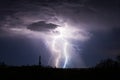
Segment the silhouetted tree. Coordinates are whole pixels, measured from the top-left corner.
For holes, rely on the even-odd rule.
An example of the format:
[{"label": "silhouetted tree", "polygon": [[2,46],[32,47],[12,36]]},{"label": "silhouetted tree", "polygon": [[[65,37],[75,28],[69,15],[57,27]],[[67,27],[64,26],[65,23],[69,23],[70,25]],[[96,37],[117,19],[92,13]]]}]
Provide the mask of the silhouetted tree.
[{"label": "silhouetted tree", "polygon": [[98,68],[109,68],[116,67],[117,66],[117,62],[111,59],[106,59],[108,60],[103,60],[98,64],[95,66]]},{"label": "silhouetted tree", "polygon": [[0,66],[3,67],[7,66],[6,65],[5,62],[0,62]]},{"label": "silhouetted tree", "polygon": [[120,63],[120,55],[116,57],[118,63]]},{"label": "silhouetted tree", "polygon": [[117,63],[117,65],[120,69],[120,55],[116,57]]}]

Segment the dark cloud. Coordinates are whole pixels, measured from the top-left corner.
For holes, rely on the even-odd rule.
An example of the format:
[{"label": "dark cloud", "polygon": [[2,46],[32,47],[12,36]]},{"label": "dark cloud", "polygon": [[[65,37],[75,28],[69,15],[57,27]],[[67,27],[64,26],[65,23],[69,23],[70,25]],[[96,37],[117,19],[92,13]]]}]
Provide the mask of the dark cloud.
[{"label": "dark cloud", "polygon": [[45,21],[41,21],[39,22],[33,23],[29,25],[28,26],[27,28],[34,31],[48,31],[52,29],[54,29],[58,26],[56,24],[48,23],[45,22]]},{"label": "dark cloud", "polygon": [[[68,19],[72,22],[76,24],[78,24],[89,30],[93,31],[94,30],[111,30],[112,28],[120,26],[119,22],[120,20],[120,15],[119,17],[120,12],[120,8],[119,7],[120,1],[118,0],[97,0],[99,1],[93,0],[75,0],[77,1],[71,0],[61,0],[63,1],[55,0],[35,0],[34,1],[32,0],[27,1],[21,0],[17,0],[13,1],[2,1],[0,11],[1,21],[2,19],[7,17],[2,17],[5,16],[11,16],[11,24],[22,24],[20,23],[16,23],[20,21],[17,20],[13,18],[15,17],[18,18],[20,20],[24,23],[28,25],[32,24],[32,22],[31,22],[27,24],[30,20],[33,21],[40,20],[40,19],[44,20],[48,20],[52,18],[55,18],[56,16],[60,16],[64,18],[64,19]],[[14,25],[11,26],[14,27]],[[5,6],[6,5],[8,6]]]}]

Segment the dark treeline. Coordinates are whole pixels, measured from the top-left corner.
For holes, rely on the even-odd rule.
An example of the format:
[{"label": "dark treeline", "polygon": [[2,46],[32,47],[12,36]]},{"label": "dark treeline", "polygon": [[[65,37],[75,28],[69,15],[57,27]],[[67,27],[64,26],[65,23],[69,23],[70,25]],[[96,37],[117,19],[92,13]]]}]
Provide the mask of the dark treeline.
[{"label": "dark treeline", "polygon": [[120,68],[120,56],[117,56],[115,60],[111,59],[110,58],[105,60],[101,60],[100,63],[96,64],[96,66],[94,67],[99,68]]},{"label": "dark treeline", "polygon": [[66,80],[71,79],[77,80],[84,79],[101,79],[99,78],[103,79],[107,78],[120,79],[119,72],[120,74],[120,56],[118,56],[115,60],[111,59],[108,59],[100,61],[101,62],[95,65],[97,66],[90,68],[79,68],[75,69],[71,68],[67,69],[57,68],[53,68],[49,66],[44,67],[42,66],[40,61],[40,57],[39,56],[39,61],[38,65],[26,66],[7,66],[4,62],[0,62],[0,80],[6,80],[6,79],[10,80],[14,80],[33,79],[35,80],[40,79],[38,80],[43,79],[50,79],[48,80],[54,79],[58,80],[63,79],[61,80],[66,79]]},{"label": "dark treeline", "polygon": [[[115,60],[109,58],[105,60],[102,60],[98,64],[97,63],[95,67],[92,67],[92,68],[114,68],[115,67],[115,68],[120,68],[120,56],[117,56]],[[46,66],[46,67],[44,67],[41,65],[41,56],[39,56],[39,62],[38,65],[32,65],[32,68],[34,66],[42,67],[42,68],[52,68],[51,66]],[[7,64],[5,64],[5,62],[2,62],[0,61],[0,67],[9,67]],[[20,67],[25,67],[25,66],[28,67],[29,65],[24,65]],[[53,68],[54,68],[54,67]]]}]

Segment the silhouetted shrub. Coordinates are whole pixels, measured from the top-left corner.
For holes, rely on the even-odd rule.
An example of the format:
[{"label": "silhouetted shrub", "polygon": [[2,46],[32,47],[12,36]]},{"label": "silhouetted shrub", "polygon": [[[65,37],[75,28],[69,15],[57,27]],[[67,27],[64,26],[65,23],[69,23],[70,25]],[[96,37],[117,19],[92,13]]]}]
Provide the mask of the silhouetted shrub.
[{"label": "silhouetted shrub", "polygon": [[116,58],[118,63],[120,63],[120,56],[117,56]]},{"label": "silhouetted shrub", "polygon": [[117,59],[117,61],[110,59],[103,60],[94,67],[99,68],[120,68],[120,56],[118,56]]},{"label": "silhouetted shrub", "polygon": [[0,67],[5,67],[6,65],[4,62],[0,62]]}]

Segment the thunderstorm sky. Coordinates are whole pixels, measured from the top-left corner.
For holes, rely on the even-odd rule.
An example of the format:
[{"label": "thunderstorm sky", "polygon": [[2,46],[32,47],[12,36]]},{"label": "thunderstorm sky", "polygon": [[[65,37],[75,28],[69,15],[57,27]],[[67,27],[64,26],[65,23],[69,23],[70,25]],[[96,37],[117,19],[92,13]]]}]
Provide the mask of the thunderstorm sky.
[{"label": "thunderstorm sky", "polygon": [[71,68],[76,68],[89,67],[94,66],[102,60],[105,59],[110,58],[114,58],[118,55],[120,55],[120,14],[120,1],[118,0],[63,0],[11,0],[0,0],[0,61],[4,61],[6,64],[11,65],[27,65],[27,64],[31,65],[38,64],[38,58],[40,54],[42,58],[42,61],[41,59],[42,65],[47,66],[49,65],[54,67]]}]

